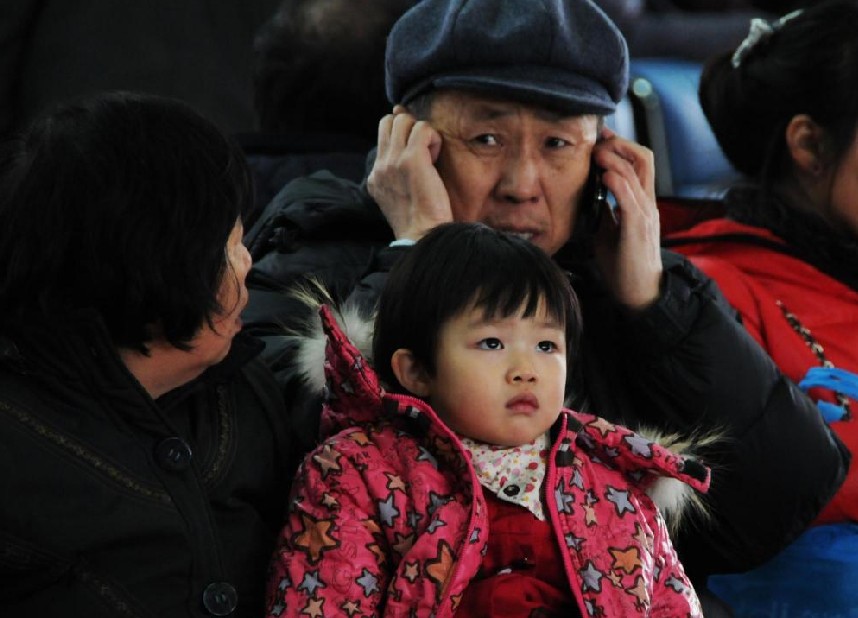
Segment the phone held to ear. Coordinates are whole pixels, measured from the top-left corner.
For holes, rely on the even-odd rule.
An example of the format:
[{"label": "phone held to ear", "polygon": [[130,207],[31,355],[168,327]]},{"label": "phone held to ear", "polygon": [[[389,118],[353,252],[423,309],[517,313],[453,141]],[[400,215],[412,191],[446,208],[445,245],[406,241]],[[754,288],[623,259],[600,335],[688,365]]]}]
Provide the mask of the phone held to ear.
[{"label": "phone held to ear", "polygon": [[619,225],[619,219],[616,212],[617,204],[615,199],[601,180],[602,170],[591,161],[589,173],[573,233],[574,240],[583,247],[588,246],[590,241],[601,225],[602,216],[609,216],[613,225]]},{"label": "phone held to ear", "polygon": [[619,224],[617,213],[617,204],[614,197],[603,183],[601,177],[603,171],[594,165],[591,167],[593,175],[592,182],[594,183],[592,192],[593,198],[592,211],[597,225],[606,212],[615,226]]}]

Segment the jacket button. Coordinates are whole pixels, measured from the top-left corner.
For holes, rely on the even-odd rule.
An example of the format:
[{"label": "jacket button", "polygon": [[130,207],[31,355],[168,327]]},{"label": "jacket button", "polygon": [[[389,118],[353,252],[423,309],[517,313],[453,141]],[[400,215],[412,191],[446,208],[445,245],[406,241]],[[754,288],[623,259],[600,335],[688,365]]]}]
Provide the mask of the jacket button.
[{"label": "jacket button", "polygon": [[213,582],[205,588],[202,599],[204,607],[211,615],[218,616],[227,616],[233,613],[236,608],[238,599],[237,591],[230,583],[224,582]]},{"label": "jacket button", "polygon": [[512,484],[503,488],[503,493],[509,497],[513,497],[517,495],[520,491],[520,486]]},{"label": "jacket button", "polygon": [[186,470],[190,465],[192,457],[192,452],[190,447],[183,439],[174,436],[162,440],[156,447],[155,453],[157,462],[164,469],[177,472]]}]

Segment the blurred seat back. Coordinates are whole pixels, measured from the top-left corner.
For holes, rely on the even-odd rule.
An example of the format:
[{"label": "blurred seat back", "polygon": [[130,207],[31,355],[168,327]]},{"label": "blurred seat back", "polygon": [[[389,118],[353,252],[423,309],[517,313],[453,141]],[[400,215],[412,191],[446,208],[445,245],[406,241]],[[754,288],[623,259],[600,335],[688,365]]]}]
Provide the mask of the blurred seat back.
[{"label": "blurred seat back", "polygon": [[634,141],[638,141],[636,131],[634,112],[628,93],[617,105],[616,111],[612,114],[605,117],[605,125],[621,137]]},{"label": "blurred seat back", "polygon": [[631,60],[629,96],[634,110],[638,141],[651,149],[654,154],[656,170],[656,192],[658,196],[716,199],[722,197],[726,189],[741,178],[724,156],[700,107],[697,93],[702,67],[700,63],[676,59],[639,59]]}]

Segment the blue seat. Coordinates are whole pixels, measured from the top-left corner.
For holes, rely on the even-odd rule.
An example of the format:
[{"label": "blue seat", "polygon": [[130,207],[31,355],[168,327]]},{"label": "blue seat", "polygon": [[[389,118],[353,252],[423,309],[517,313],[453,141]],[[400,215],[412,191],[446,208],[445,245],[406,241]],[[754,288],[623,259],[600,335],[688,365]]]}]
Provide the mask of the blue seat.
[{"label": "blue seat", "polygon": [[605,125],[621,137],[634,141],[638,141],[636,131],[634,113],[632,102],[627,94],[618,104],[615,112],[605,117]]},{"label": "blue seat", "polygon": [[702,67],[699,63],[676,59],[639,59],[631,60],[629,94],[635,114],[637,130],[637,141],[649,147],[654,153],[656,172],[656,194],[660,197],[674,197],[714,199],[721,198],[728,187],[742,179],[724,156],[700,107],[697,93]]}]

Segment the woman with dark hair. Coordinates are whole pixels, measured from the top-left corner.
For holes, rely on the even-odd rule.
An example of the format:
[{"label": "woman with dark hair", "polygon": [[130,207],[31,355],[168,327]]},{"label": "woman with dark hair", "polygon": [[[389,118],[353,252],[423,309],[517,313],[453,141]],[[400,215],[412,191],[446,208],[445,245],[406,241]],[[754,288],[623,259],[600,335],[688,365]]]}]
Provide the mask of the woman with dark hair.
[{"label": "woman with dark hair", "polygon": [[244,282],[252,261],[242,243],[241,212],[252,198],[248,172],[239,149],[212,125],[184,104],[152,96],[114,93],[73,102],[40,119],[4,150],[0,196],[0,471],[0,603],[6,616],[52,615],[59,612],[90,616],[160,616],[257,615],[261,610],[264,573],[284,508],[282,489],[288,485],[292,455],[285,411],[278,386],[255,357],[261,345],[239,334],[247,293]]},{"label": "woman with dark hair", "polygon": [[[789,377],[812,396],[824,417],[853,454],[858,448],[858,313],[858,90],[858,0],[832,0],[789,14],[773,22],[755,21],[747,38],[735,52],[713,59],[704,70],[700,85],[700,103],[727,158],[751,181],[726,195],[727,218],[706,222],[667,240],[667,245],[687,255],[717,281],[751,333]],[[740,615],[853,615],[846,610],[855,607],[854,586],[858,576],[858,472],[853,465],[843,485],[818,518],[816,524],[775,560],[743,577],[713,579],[712,586],[735,604]],[[815,464],[813,452],[803,454],[809,468]]]}]

